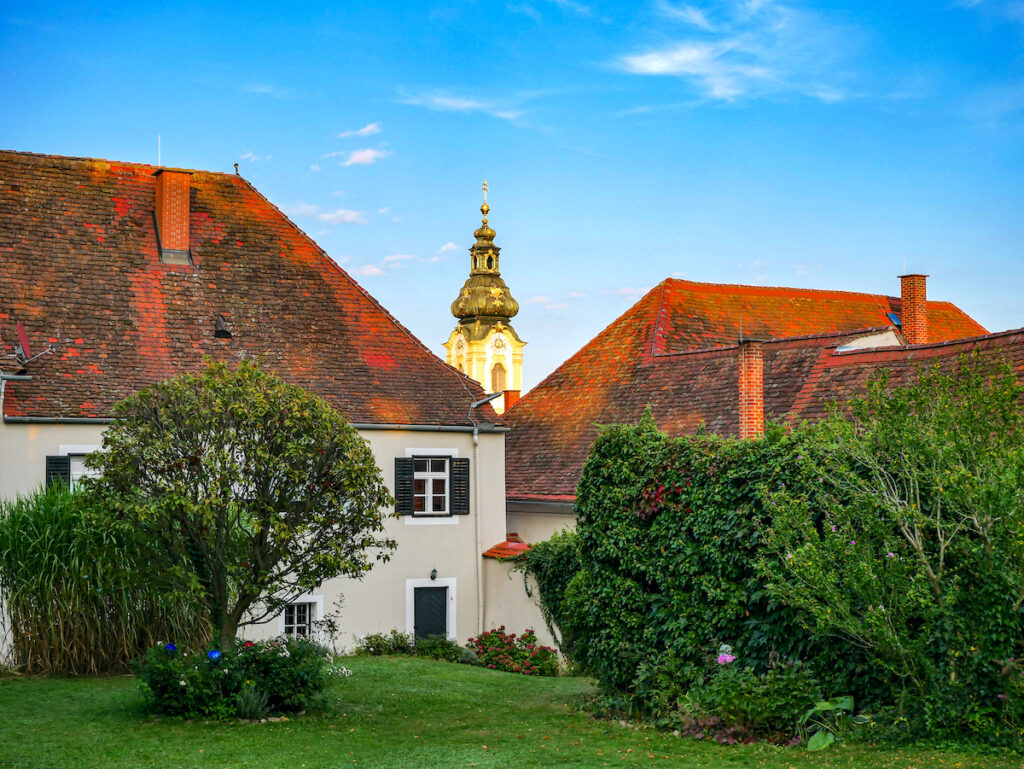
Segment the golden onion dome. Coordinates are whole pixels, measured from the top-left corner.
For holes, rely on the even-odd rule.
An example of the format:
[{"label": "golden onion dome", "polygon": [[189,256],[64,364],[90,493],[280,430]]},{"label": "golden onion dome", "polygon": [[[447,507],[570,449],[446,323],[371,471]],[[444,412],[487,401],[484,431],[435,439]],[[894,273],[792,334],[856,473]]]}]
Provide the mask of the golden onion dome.
[{"label": "golden onion dome", "polygon": [[481,226],[474,232],[476,241],[470,249],[470,275],[451,307],[452,314],[464,324],[479,321],[491,322],[507,321],[518,313],[519,304],[512,296],[508,287],[502,279],[499,270],[500,248],[494,242],[495,232],[489,225],[487,217],[490,211],[486,198],[487,186],[484,182],[484,202],[480,209],[483,217]]}]

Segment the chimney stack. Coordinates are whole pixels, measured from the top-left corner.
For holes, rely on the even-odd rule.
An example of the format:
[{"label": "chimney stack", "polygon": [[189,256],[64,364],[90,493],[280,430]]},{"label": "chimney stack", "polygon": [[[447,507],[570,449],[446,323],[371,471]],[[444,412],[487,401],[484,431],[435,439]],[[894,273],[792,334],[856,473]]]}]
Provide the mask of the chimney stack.
[{"label": "chimney stack", "polygon": [[155,209],[158,238],[162,262],[173,264],[193,264],[189,255],[190,181],[191,172],[161,169],[155,173],[156,183]]},{"label": "chimney stack", "polygon": [[907,274],[899,276],[901,281],[901,330],[908,344],[928,344],[928,321],[926,281],[929,275],[919,274]]},{"label": "chimney stack", "polygon": [[521,392],[520,390],[503,390],[503,410],[506,411],[511,408],[520,400]]},{"label": "chimney stack", "polygon": [[763,436],[765,423],[764,414],[763,351],[764,341],[755,339],[741,339],[739,343],[739,433],[741,439],[757,438]]}]

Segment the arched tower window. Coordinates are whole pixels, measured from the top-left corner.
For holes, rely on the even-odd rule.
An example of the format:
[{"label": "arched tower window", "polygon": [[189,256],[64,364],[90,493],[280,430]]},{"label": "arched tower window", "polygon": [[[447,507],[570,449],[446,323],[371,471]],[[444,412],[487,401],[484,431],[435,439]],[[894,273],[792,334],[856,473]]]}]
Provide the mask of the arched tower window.
[{"label": "arched tower window", "polygon": [[492,367],[491,374],[491,393],[502,392],[506,389],[506,370],[502,363],[497,363]]}]

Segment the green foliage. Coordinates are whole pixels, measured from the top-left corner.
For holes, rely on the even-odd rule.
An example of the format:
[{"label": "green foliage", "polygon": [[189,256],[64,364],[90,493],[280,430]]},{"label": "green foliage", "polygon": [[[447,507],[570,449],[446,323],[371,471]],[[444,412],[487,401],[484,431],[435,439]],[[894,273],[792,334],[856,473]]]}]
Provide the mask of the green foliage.
[{"label": "green foliage", "polygon": [[415,649],[415,640],[411,634],[402,633],[393,628],[389,633],[370,633],[358,639],[353,652],[358,656],[370,656],[403,655],[412,654]]},{"label": "green foliage", "polygon": [[558,675],[558,659],[557,652],[549,647],[537,644],[537,637],[532,629],[526,629],[522,635],[505,633],[505,625],[486,632],[477,637],[469,639],[467,647],[475,653],[481,665],[490,669],[527,675],[554,676]]},{"label": "green foliage", "polygon": [[840,696],[818,702],[800,718],[798,725],[803,733],[810,735],[807,744],[808,750],[813,752],[825,749],[834,743],[843,739],[847,733],[856,728],[868,724],[871,720],[866,716],[854,714],[854,700],[852,696]]},{"label": "green foliage", "polygon": [[[576,640],[572,658],[597,675],[605,689],[625,698],[626,711],[640,715],[671,713],[693,680],[708,674],[706,653],[727,640],[755,674],[766,673],[772,660],[810,662],[828,689],[857,683],[866,689],[864,659],[854,648],[815,637],[795,609],[769,596],[756,564],[771,495],[801,480],[798,442],[777,429],[763,440],[743,441],[705,435],[673,440],[660,433],[648,412],[638,425],[606,427],[591,450],[577,493],[579,552],[587,554],[565,591],[560,627]],[[841,664],[823,664],[836,657]]]},{"label": "green foliage", "polygon": [[450,662],[457,662],[461,660],[463,648],[456,642],[442,635],[435,635],[416,639],[414,651],[414,655]]},{"label": "green foliage", "polygon": [[10,651],[13,666],[27,673],[93,674],[122,671],[160,637],[175,636],[183,646],[196,647],[208,641],[206,618],[202,611],[149,578],[145,542],[139,532],[112,519],[101,509],[90,509],[82,495],[56,487],[0,503],[0,604],[6,608],[12,643]]},{"label": "green foliage", "polygon": [[524,572],[524,583],[528,595],[532,595],[529,579],[533,578],[537,593],[537,601],[548,629],[562,653],[568,658],[574,659],[574,637],[565,630],[569,625],[565,620],[565,610],[564,601],[569,584],[573,578],[580,570],[579,535],[573,530],[561,530],[545,541],[533,544],[523,557],[513,568]]},{"label": "green foliage", "polygon": [[331,679],[350,675],[347,669],[333,665],[327,649],[305,638],[288,636],[268,641],[244,642],[224,651],[210,650],[190,654],[179,651],[173,643],[151,648],[139,670],[140,679],[152,709],[161,714],[191,718],[203,717],[224,718],[236,715],[246,718],[255,718],[258,711],[281,713],[303,711],[313,704]]},{"label": "green foliage", "polygon": [[760,674],[744,664],[730,663],[718,665],[705,682],[694,685],[685,700],[684,710],[690,715],[718,716],[726,726],[740,726],[747,734],[758,735],[793,734],[801,717],[809,706],[822,696],[816,678],[807,666],[800,663],[786,664],[772,663]]},{"label": "green foliage", "polygon": [[179,593],[198,596],[207,610],[216,639],[230,646],[240,625],[261,621],[326,579],[339,576],[359,578],[372,567],[373,557],[385,561],[395,542],[382,537],[384,511],[392,502],[369,447],[352,426],[324,400],[261,370],[245,360],[234,369],[217,362],[198,375],[183,375],[141,390],[115,406],[116,420],[103,435],[103,450],[92,455],[87,463],[102,474],[88,485],[98,502],[141,530],[161,557],[153,566],[175,580]]},{"label": "green foliage", "polygon": [[883,378],[872,382],[866,395],[850,404],[850,419],[838,414],[804,434],[806,482],[778,492],[772,498],[777,510],[763,562],[773,596],[802,611],[819,634],[845,637],[864,650],[873,664],[890,679],[914,730],[931,734],[974,732],[995,739],[1016,739],[1024,722],[1019,660],[1024,652],[1024,471],[1022,392],[1010,368],[964,358],[952,372],[932,370],[911,386],[893,390]]}]

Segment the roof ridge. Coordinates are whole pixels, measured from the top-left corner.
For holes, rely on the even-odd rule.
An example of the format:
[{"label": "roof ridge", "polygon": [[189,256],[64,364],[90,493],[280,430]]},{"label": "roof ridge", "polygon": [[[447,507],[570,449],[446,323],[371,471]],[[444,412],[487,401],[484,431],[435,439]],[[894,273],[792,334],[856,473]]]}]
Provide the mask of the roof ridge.
[{"label": "roof ridge", "polygon": [[245,179],[241,175],[228,171],[214,171],[203,169],[161,165],[133,161],[113,160],[106,158],[58,155],[49,153],[41,153],[19,150],[8,150],[0,149],[0,155],[12,155],[35,159],[48,159],[66,161],[107,163],[111,165],[126,166],[131,166],[143,169],[178,171],[201,174],[206,174]]},{"label": "roof ridge", "polygon": [[721,283],[702,281],[694,281],[678,278],[669,277],[664,280],[676,283],[683,283],[691,286],[748,289],[758,292],[763,291],[786,291],[802,293],[825,294],[840,294],[846,296],[855,296],[873,299],[881,298],[896,299],[900,297],[887,294],[830,289],[806,288],[787,286],[763,286],[747,284]]}]

